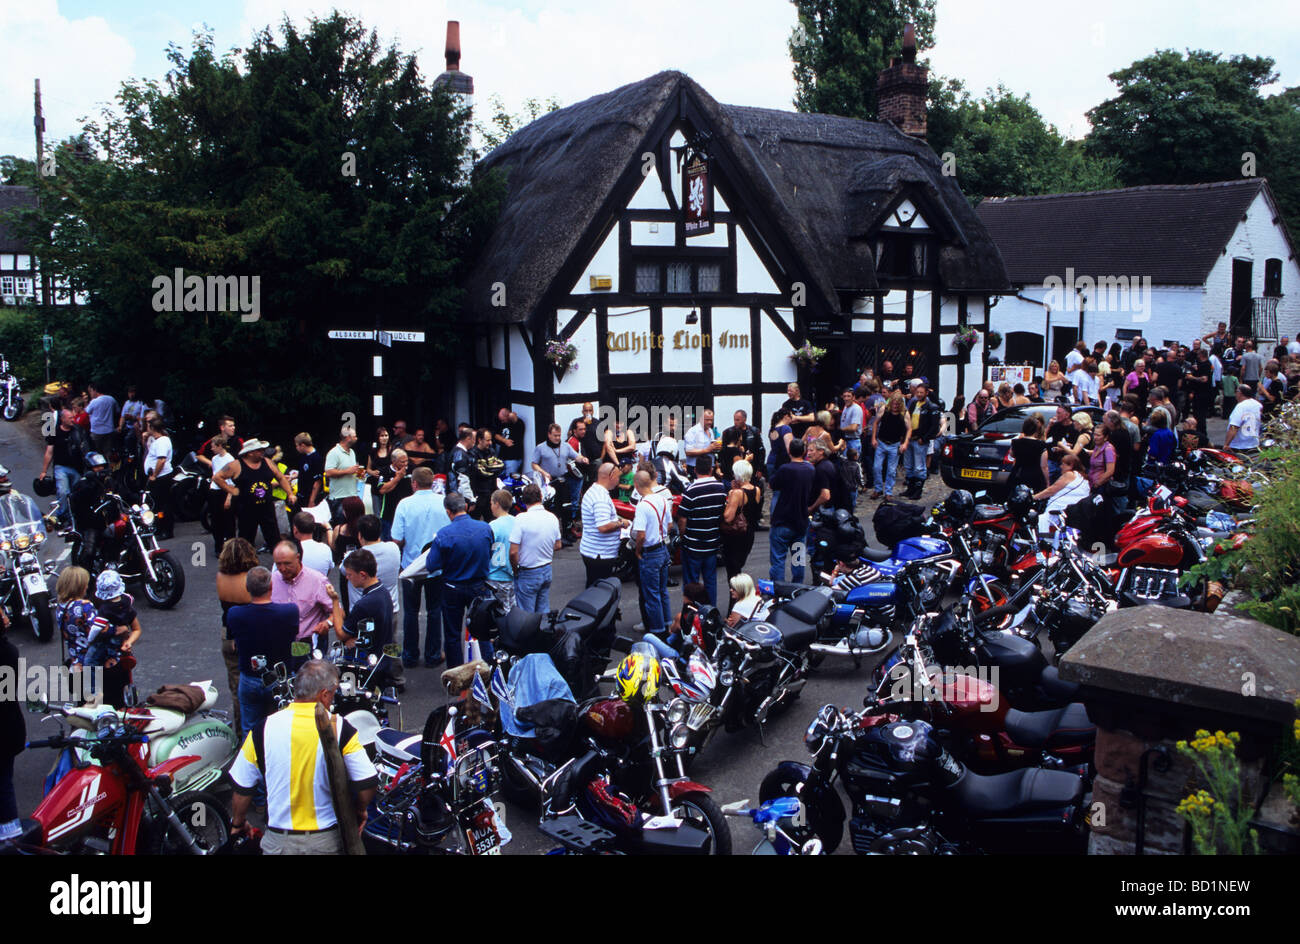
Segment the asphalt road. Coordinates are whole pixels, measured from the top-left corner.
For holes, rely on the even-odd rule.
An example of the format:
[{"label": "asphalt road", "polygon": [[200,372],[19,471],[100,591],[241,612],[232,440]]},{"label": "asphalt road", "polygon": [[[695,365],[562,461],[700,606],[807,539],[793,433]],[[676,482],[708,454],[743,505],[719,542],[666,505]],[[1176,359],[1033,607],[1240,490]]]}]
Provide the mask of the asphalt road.
[{"label": "asphalt road", "polygon": [[[209,536],[195,522],[178,524],[174,541],[167,542],[186,570],[185,596],[174,609],[165,611],[139,606],[143,633],[135,648],[138,661],[134,679],[142,695],[163,684],[209,679],[220,679],[217,709],[230,707],[224,665],[220,653],[220,610],[215,591],[215,565]],[[755,730],[716,734],[692,768],[691,777],[713,788],[718,803],[757,798],[758,785],[765,774],[783,759],[807,759],[801,735],[821,704],[860,706],[872,663],[855,670],[851,661],[828,656],[790,709],[767,722],[762,740]],[[29,494],[31,479],[39,472],[43,447],[38,437],[38,424],[30,414],[23,422],[0,424],[0,462],[8,468],[16,488]],[[444,699],[437,670],[409,669],[402,707],[406,729],[420,731],[427,713]],[[51,750],[26,751],[16,759],[15,781],[21,816],[30,812],[42,797],[42,782],[54,758]],[[584,572],[576,545],[557,554],[551,602],[555,608],[583,590]],[[519,808],[510,808],[506,817],[515,839],[504,851],[508,854],[541,853],[554,846],[534,829],[535,815]],[[57,638],[41,645],[27,632],[14,632],[14,641],[29,664],[60,665],[60,646]],[[627,583],[622,594],[620,636],[630,636],[638,618],[635,586]],[[758,838],[752,827],[742,820],[732,820],[733,851],[747,852]],[[752,574],[765,575],[768,569],[767,533],[759,532],[750,560]],[[924,498],[931,501],[948,493],[936,474],[930,477]],[[29,738],[44,736],[54,722],[38,723],[39,716],[28,715]],[[858,509],[869,535],[872,505],[862,498]],[[55,560],[65,549],[56,537],[47,545],[46,556]],[[1222,436],[1222,419],[1211,423],[1213,436]],[[725,573],[719,568],[720,593],[725,593]],[[674,605],[680,604],[680,588],[673,589]],[[847,836],[839,851],[851,854]]]}]

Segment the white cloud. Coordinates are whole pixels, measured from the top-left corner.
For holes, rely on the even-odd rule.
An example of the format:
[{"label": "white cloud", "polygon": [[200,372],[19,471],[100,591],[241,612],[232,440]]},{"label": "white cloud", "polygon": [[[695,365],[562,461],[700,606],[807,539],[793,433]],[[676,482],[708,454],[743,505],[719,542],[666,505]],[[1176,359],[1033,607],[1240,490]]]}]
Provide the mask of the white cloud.
[{"label": "white cloud", "polygon": [[33,103],[33,79],[41,79],[43,109],[46,119],[46,143],[56,143],[81,129],[80,119],[97,115],[101,104],[111,100],[123,79],[131,74],[136,55],[129,41],[114,31],[102,16],[70,20],[58,12],[56,0],[25,0],[0,4],[0,35],[4,53],[4,68],[0,70],[0,100],[6,103],[0,118],[0,154],[14,154],[30,158],[34,156]]}]

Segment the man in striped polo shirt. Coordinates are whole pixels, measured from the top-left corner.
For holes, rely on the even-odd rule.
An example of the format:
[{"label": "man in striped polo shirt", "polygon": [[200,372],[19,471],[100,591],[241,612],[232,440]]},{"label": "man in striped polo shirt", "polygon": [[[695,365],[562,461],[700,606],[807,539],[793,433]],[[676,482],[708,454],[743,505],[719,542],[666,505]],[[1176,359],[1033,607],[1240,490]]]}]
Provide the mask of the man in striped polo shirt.
[{"label": "man in striped polo shirt", "polygon": [[581,507],[582,533],[579,548],[586,571],[586,586],[590,587],[601,579],[612,575],[616,567],[624,529],[630,527],[631,522],[619,517],[611,497],[611,491],[617,488],[620,472],[614,464],[606,462],[599,466],[595,481],[582,498]]},{"label": "man in striped polo shirt", "polygon": [[[234,783],[232,807],[232,832],[248,831],[247,814],[256,785],[264,780],[267,792],[267,829],[261,845],[263,854],[342,854],[344,847],[335,811],[325,756],[315,718],[316,704],[330,708],[339,682],[338,668],[322,660],[310,660],[299,669],[293,681],[295,701],[288,707],[269,716],[262,727],[250,731],[228,774]],[[339,716],[331,716],[346,769],[359,827],[364,827],[368,805],[376,790],[377,773],[351,724]]]},{"label": "man in striped polo shirt", "polygon": [[695,466],[696,478],[684,491],[677,513],[678,528],[683,537],[681,557],[684,584],[699,582],[705,586],[711,604],[717,606],[717,582],[716,578],[717,556],[721,543],[721,519],[728,493],[728,486],[713,475],[713,455],[705,454],[697,457]]}]

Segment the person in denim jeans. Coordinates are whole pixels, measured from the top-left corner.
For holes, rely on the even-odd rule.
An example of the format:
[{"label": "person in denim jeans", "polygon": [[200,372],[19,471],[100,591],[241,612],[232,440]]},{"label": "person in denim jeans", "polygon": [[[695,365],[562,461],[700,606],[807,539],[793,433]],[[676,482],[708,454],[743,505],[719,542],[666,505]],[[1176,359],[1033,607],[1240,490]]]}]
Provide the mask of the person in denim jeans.
[{"label": "person in denim jeans", "polygon": [[665,493],[656,493],[654,476],[649,471],[641,470],[634,475],[633,485],[640,497],[634,515],[632,529],[639,566],[640,588],[645,633],[663,634],[671,622],[671,606],[667,584],[670,565],[667,540],[672,520],[672,497]]},{"label": "person in denim jeans", "polygon": [[901,391],[894,391],[876,425],[872,438],[872,444],[875,451],[874,474],[876,489],[871,493],[873,498],[892,495],[897,469],[899,452],[906,449],[911,440],[911,425],[906,414],[906,403]]},{"label": "person in denim jeans", "polygon": [[[807,533],[809,508],[813,495],[815,473],[813,468],[805,459],[805,445],[802,440],[791,440],[788,446],[790,461],[778,468],[770,484],[780,495],[772,514],[769,536],[770,552],[770,578],[774,581],[784,581],[786,560],[792,546],[797,548]],[[803,555],[797,554],[791,566],[791,579],[799,584],[804,578]]]},{"label": "person in denim jeans", "polygon": [[[493,537],[490,525],[470,518],[466,512],[467,503],[465,497],[457,492],[445,496],[443,504],[451,523],[437,531],[430,546],[426,560],[426,570],[442,573],[444,587],[442,609],[445,657],[449,669],[463,664],[462,632],[466,607],[475,599],[490,596],[486,581],[489,570]],[[482,646],[485,656],[490,653],[490,647],[483,641]]]},{"label": "person in denim jeans", "polygon": [[47,478],[52,466],[57,496],[59,502],[56,514],[62,524],[70,523],[69,497],[72,489],[82,477],[81,468],[86,454],[90,452],[90,446],[86,434],[75,422],[71,410],[64,408],[59,411],[59,420],[55,430],[45,437],[46,446],[40,478]]},{"label": "person in denim jeans", "polygon": [[522,498],[527,510],[514,518],[509,540],[509,558],[515,577],[515,605],[524,612],[545,613],[550,612],[549,593],[552,580],[552,564],[554,552],[562,546],[560,523],[557,517],[545,509],[540,486],[531,483],[522,490]]}]

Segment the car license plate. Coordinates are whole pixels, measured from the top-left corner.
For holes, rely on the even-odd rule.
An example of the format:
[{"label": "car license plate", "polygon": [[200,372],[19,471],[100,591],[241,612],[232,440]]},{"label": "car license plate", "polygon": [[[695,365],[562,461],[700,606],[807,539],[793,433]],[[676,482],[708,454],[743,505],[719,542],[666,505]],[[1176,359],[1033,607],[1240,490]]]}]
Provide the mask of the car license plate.
[{"label": "car license plate", "polygon": [[961,477],[983,480],[992,480],[992,472],[988,470],[968,469],[961,470]]}]

